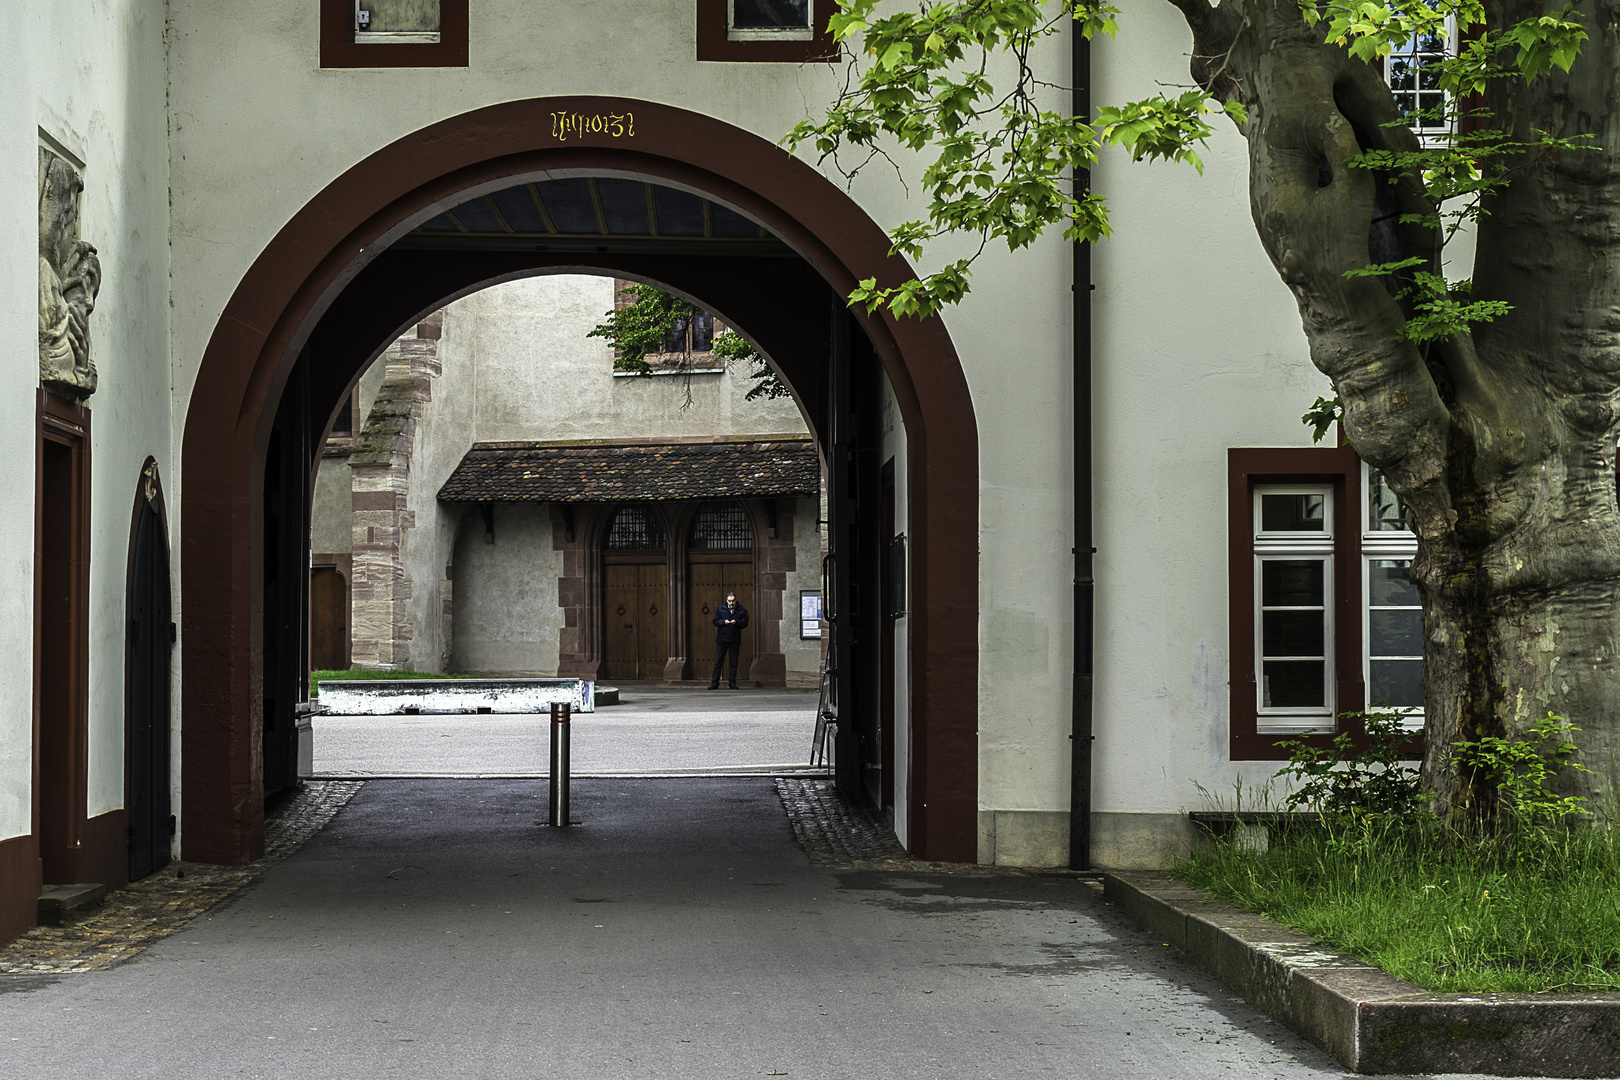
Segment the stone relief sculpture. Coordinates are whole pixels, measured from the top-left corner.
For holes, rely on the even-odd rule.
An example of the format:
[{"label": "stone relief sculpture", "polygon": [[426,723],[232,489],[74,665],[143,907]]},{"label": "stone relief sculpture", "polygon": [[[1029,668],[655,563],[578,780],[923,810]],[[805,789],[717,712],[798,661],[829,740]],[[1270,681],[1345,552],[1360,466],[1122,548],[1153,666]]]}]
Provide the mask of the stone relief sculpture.
[{"label": "stone relief sculpture", "polygon": [[79,206],[83,183],[72,164],[42,146],[39,153],[39,347],[41,383],[46,389],[81,401],[96,390],[97,374],[91,358],[89,320],[101,282],[101,270],[96,248],[80,239]]}]

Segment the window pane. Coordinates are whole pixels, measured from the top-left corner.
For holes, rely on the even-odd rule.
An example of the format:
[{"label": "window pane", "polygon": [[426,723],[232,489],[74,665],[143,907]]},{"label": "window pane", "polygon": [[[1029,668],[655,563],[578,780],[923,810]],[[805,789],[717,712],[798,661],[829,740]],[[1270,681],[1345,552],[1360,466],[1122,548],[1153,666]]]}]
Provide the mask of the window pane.
[{"label": "window pane", "polygon": [[372,33],[415,33],[436,32],[440,31],[440,0],[362,0],[357,7],[357,11],[370,11],[369,29]]},{"label": "window pane", "polygon": [[1291,656],[1302,657],[1325,657],[1325,638],[1324,615],[1321,611],[1268,611],[1263,613],[1262,652],[1265,657]]},{"label": "window pane", "polygon": [[1322,708],[1325,704],[1325,661],[1265,661],[1262,666],[1261,708]]},{"label": "window pane", "polygon": [[663,550],[666,546],[666,536],[662,517],[650,508],[638,506],[626,506],[617,512],[609,531],[605,547],[611,550]]},{"label": "window pane", "polygon": [[1424,704],[1422,684],[1422,660],[1372,660],[1370,666],[1369,705],[1373,706],[1422,708]]},{"label": "window pane", "polygon": [[1410,531],[1404,506],[1379,470],[1369,469],[1367,491],[1369,528],[1373,531]]},{"label": "window pane", "polygon": [[752,547],[751,530],[744,509],[736,502],[709,502],[701,505],[693,521],[689,545],[694,550],[746,550]]},{"label": "window pane", "polygon": [[333,423],[331,438],[353,436],[353,400],[352,396],[344,401]]},{"label": "window pane", "polygon": [[712,347],[714,334],[714,318],[709,312],[698,312],[693,319],[692,342],[693,351],[700,352],[710,351]]},{"label": "window pane", "polygon": [[733,29],[747,29],[806,28],[810,26],[810,0],[733,0]]},{"label": "window pane", "polygon": [[663,351],[667,353],[684,353],[687,349],[687,341],[688,319],[684,316],[677,318],[665,342]]},{"label": "window pane", "polygon": [[1375,607],[1394,606],[1417,606],[1421,603],[1418,591],[1409,575],[1410,559],[1392,560],[1371,560],[1369,566],[1369,594],[1370,604]]},{"label": "window pane", "polygon": [[1299,560],[1266,559],[1261,562],[1262,580],[1262,607],[1324,607],[1323,577],[1324,563],[1321,559]]},{"label": "window pane", "polygon": [[1368,650],[1370,656],[1419,656],[1423,655],[1422,640],[1422,611],[1413,609],[1389,610],[1374,609],[1369,612],[1369,635]]},{"label": "window pane", "polygon": [[1321,532],[1325,530],[1325,497],[1321,494],[1299,494],[1261,493],[1261,530],[1267,532],[1289,532],[1312,531]]}]

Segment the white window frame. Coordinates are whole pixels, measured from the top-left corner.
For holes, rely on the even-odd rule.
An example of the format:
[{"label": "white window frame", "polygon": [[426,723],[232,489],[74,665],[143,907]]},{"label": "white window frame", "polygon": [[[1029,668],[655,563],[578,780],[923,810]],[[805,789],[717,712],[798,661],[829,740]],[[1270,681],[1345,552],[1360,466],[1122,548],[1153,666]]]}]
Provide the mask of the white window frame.
[{"label": "white window frame", "polygon": [[[1413,560],[1416,555],[1416,535],[1410,530],[1375,530],[1372,511],[1373,469],[1365,462],[1361,462],[1362,505],[1359,514],[1361,533],[1361,592],[1360,613],[1362,628],[1361,664],[1368,709],[1384,707],[1372,702],[1371,664],[1374,658],[1372,651],[1371,616],[1373,607],[1371,600],[1371,570],[1373,561],[1392,560]],[[1424,722],[1424,709],[1420,705],[1408,713],[1402,726],[1408,730],[1422,730]],[[1401,660],[1424,659],[1421,655],[1416,657],[1404,656],[1380,656],[1376,659]],[[1386,610],[1411,610],[1405,607],[1393,607]]]},{"label": "white window frame", "polygon": [[[1334,612],[1335,600],[1334,553],[1334,496],[1331,484],[1259,484],[1252,488],[1252,526],[1254,571],[1253,594],[1253,623],[1257,730],[1268,735],[1331,731],[1335,729],[1336,701]],[[1273,707],[1265,705],[1264,607],[1263,602],[1264,562],[1276,560],[1300,561],[1318,557],[1323,566],[1323,705],[1319,707]],[[1261,510],[1263,495],[1309,494],[1323,497],[1323,529],[1303,531],[1262,531]]]},{"label": "white window frame", "polygon": [[735,0],[726,0],[726,17],[727,39],[733,41],[791,41],[812,40],[815,35],[815,0],[808,0],[807,7],[809,23],[803,27],[759,28],[739,29],[735,27]]},{"label": "white window frame", "polygon": [[[1443,127],[1435,125],[1425,126],[1410,125],[1427,149],[1441,145],[1446,137],[1455,131],[1455,117],[1449,115],[1449,107],[1454,98],[1449,92],[1440,90],[1448,106],[1448,121]],[[1458,34],[1455,17],[1449,14],[1445,19],[1443,49],[1440,54],[1426,53],[1421,55],[1441,55],[1444,59],[1458,55]],[[1395,90],[1390,78],[1390,65],[1397,55],[1392,52],[1384,61],[1384,78],[1394,97],[1398,109],[1409,94],[1415,106],[1420,102],[1418,96],[1422,91],[1415,86],[1411,91]]]}]

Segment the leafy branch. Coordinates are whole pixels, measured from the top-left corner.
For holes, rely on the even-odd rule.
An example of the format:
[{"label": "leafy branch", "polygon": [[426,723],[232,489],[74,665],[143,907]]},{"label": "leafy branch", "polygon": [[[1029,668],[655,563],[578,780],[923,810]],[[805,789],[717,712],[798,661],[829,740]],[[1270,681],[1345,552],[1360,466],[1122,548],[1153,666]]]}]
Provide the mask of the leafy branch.
[{"label": "leafy branch", "polygon": [[714,355],[722,358],[729,364],[742,362],[750,365],[746,375],[754,384],[746,394],[744,400],[792,398],[791,392],[764,356],[755,350],[747,340],[734,331],[728,329],[715,337],[713,344]]},{"label": "leafy branch", "polygon": [[649,285],[633,284],[620,292],[634,297],[630,304],[605,313],[605,321],[588,332],[586,336],[605,339],[616,348],[614,370],[650,375],[654,368],[645,358],[650,354],[680,356],[675,367],[690,363],[690,352],[683,334],[679,339],[683,345],[679,353],[671,353],[667,347],[683,326],[688,324],[702,310],[687,301]]},{"label": "leafy branch", "polygon": [[[1042,107],[1040,99],[1057,87],[1037,77],[1030,59],[1035,46],[1070,23],[1086,38],[1115,35],[1117,9],[1101,0],[925,0],[918,10],[878,14],[882,0],[838,0],[839,10],[830,20],[831,35],[864,60],[853,65],[843,91],[821,119],[801,121],[782,140],[791,150],[809,145],[850,182],[874,156],[889,157],[887,145],[933,155],[921,177],[927,201],[926,218],[905,222],[892,231],[892,252],[919,262],[928,244],[952,233],[978,237],[977,250],[925,276],[888,287],[863,279],[849,298],[872,311],[884,306],[896,316],[928,316],[968,294],[971,267],[990,242],[1003,242],[1011,252],[1029,246],[1048,229],[1062,226],[1064,239],[1094,241],[1109,234],[1108,210],[1100,196],[1073,190],[1073,178],[1091,170],[1101,146],[1116,146],[1138,160],[1172,160],[1203,168],[1195,149],[1212,135],[1211,114],[1244,118],[1236,102],[1220,106],[1199,90],[1101,108],[1095,121]],[[1010,83],[990,76],[990,58],[1003,52],[1013,61]],[[838,153],[848,146],[866,151],[857,166],[843,166]]]},{"label": "leafy branch", "polygon": [[[1435,255],[1370,265],[1344,272],[1345,278],[1380,277],[1407,313],[1401,338],[1423,345],[1469,334],[1476,325],[1496,320],[1513,310],[1505,301],[1472,299],[1471,279],[1451,281],[1444,276],[1441,256],[1447,241],[1482,217],[1485,197],[1510,183],[1514,173],[1529,168],[1553,153],[1591,149],[1589,139],[1555,138],[1543,132],[1524,140],[1487,126],[1494,118],[1477,101],[1492,79],[1522,78],[1527,82],[1557,69],[1568,72],[1588,35],[1567,3],[1559,13],[1544,13],[1495,32],[1486,27],[1481,0],[1357,0],[1352,3],[1299,0],[1306,21],[1322,27],[1325,41],[1345,48],[1352,57],[1380,64],[1414,41],[1444,42],[1455,34],[1454,54],[1425,66],[1434,88],[1445,93],[1441,104],[1413,110],[1387,126],[1420,125],[1428,139],[1415,151],[1366,150],[1350,163],[1391,184],[1414,179],[1430,203],[1426,212],[1400,214],[1398,223],[1438,233]],[[1302,418],[1318,442],[1343,411],[1337,395],[1318,399]],[[1426,76],[1414,68],[1405,77],[1420,81]]]},{"label": "leafy branch", "polygon": [[[701,307],[650,285],[634,284],[621,291],[632,296],[632,303],[605,313],[604,320],[585,335],[606,340],[617,349],[613,370],[647,376],[656,371],[675,371],[687,374],[686,399],[683,406],[691,404],[690,379],[693,353],[689,329],[704,312]],[[747,375],[755,384],[745,396],[745,400],[791,397],[790,391],[764,357],[739,334],[728,329],[715,336],[711,346],[712,354],[729,365],[742,361],[751,365]],[[658,363],[647,360],[652,355]]]}]

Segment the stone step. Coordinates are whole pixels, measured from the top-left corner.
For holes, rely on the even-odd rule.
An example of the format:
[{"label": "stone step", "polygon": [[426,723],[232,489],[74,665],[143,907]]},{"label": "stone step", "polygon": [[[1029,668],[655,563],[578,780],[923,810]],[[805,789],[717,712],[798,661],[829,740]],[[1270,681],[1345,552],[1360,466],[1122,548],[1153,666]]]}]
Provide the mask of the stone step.
[{"label": "stone step", "polygon": [[109,891],[107,884],[84,884],[46,885],[38,900],[37,907],[37,922],[41,925],[59,926],[80,919],[102,905]]}]

